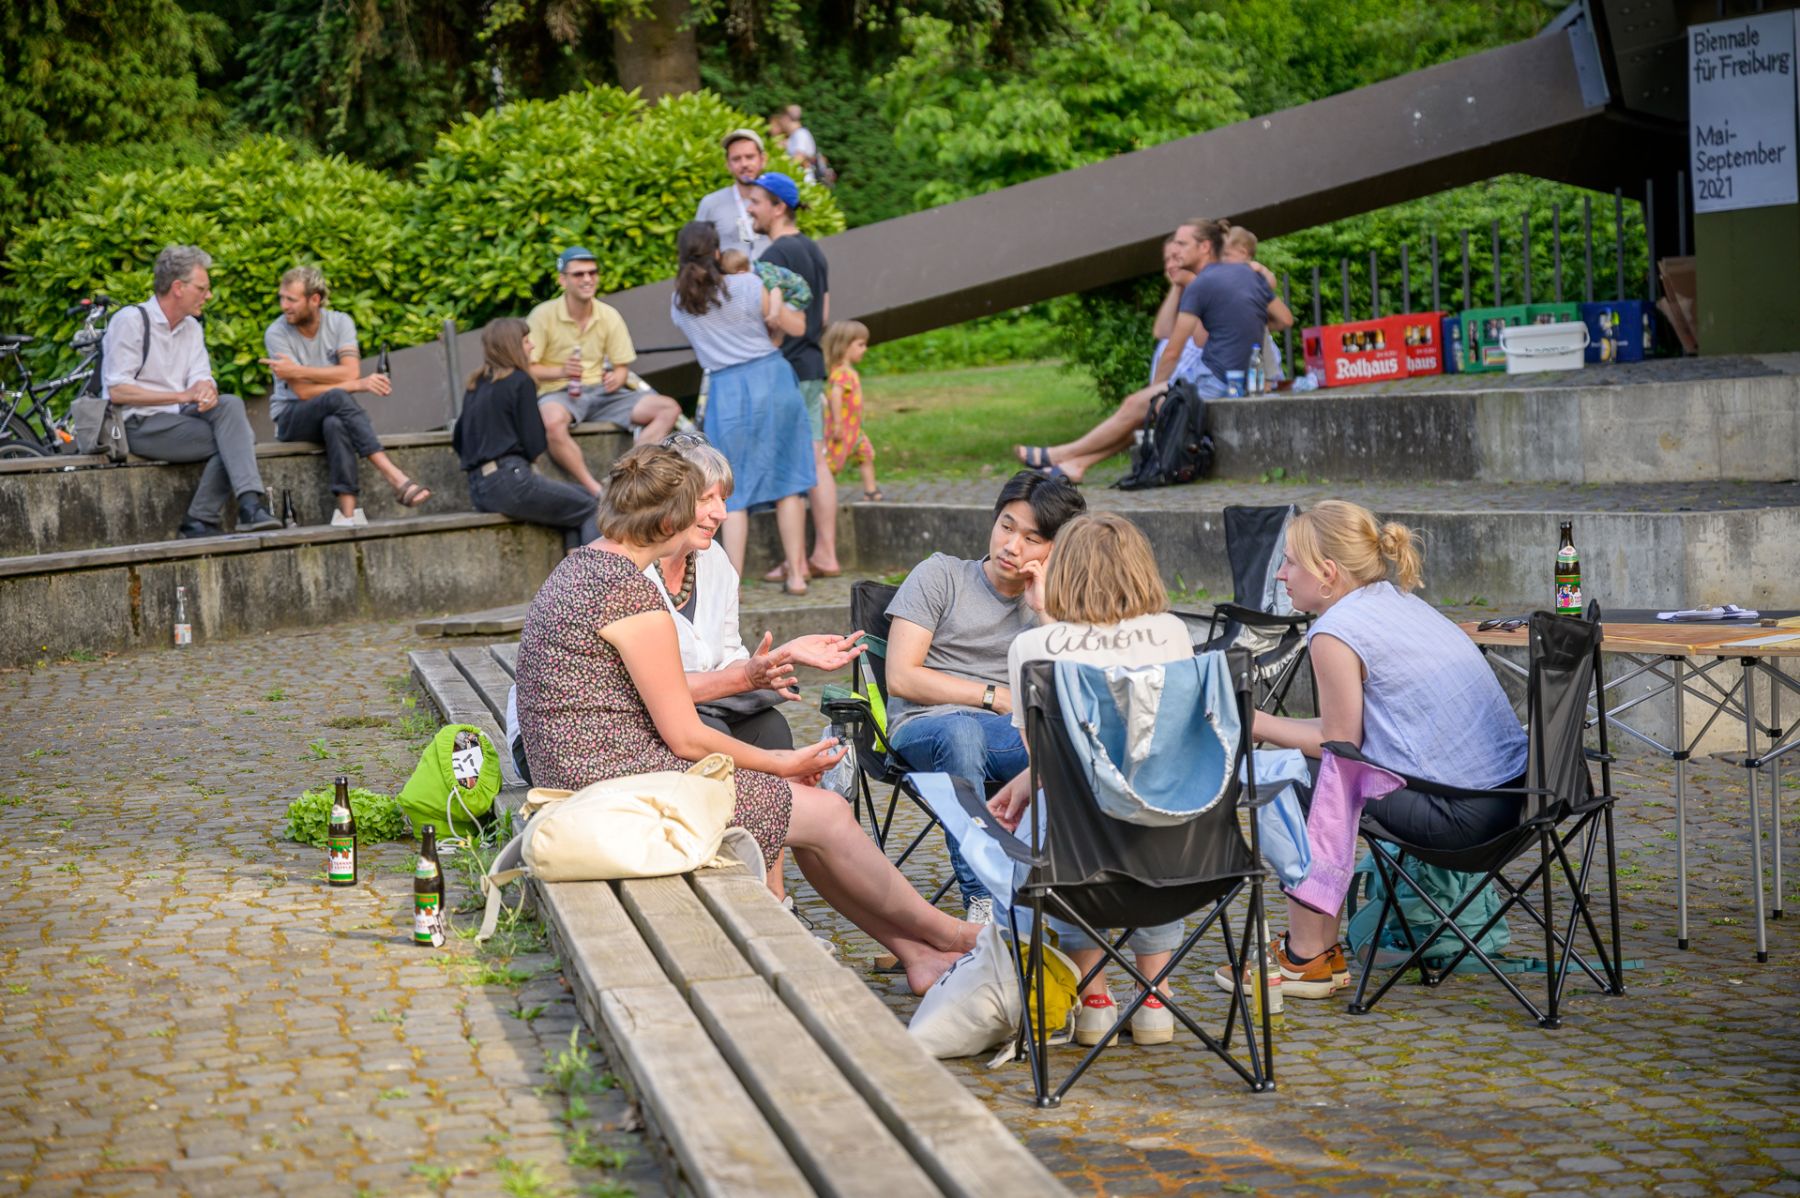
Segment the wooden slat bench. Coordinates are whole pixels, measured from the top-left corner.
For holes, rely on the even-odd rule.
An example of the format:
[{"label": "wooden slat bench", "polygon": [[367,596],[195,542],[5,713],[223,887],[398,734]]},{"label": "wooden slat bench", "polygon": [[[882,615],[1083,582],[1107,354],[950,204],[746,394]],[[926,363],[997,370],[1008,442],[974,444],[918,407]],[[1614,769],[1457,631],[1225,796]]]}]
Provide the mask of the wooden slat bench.
[{"label": "wooden slat bench", "polygon": [[[675,1188],[703,1195],[1059,1195],[1068,1192],[972,1093],[916,1045],[883,1002],[774,899],[761,880],[739,866],[675,877],[609,882],[537,884],[538,903],[582,1014],[640,1103],[648,1126],[668,1148]],[[412,653],[414,674],[448,720],[498,723],[516,662],[517,644]]]}]

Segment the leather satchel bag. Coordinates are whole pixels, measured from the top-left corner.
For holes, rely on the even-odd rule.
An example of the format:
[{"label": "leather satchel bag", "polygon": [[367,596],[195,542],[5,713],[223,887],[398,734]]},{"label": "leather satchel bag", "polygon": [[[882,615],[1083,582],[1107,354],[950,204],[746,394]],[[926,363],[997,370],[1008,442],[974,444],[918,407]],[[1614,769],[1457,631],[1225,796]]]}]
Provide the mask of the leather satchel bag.
[{"label": "leather satchel bag", "polygon": [[590,881],[667,876],[688,872],[715,861],[736,803],[734,762],[725,754],[713,754],[685,772],[669,771],[640,774],[602,781],[574,792],[533,787],[523,809],[530,816],[524,830],[502,849],[481,882],[487,903],[479,939],[485,941],[494,934],[500,911],[502,886],[524,875],[545,882]]},{"label": "leather satchel bag", "polygon": [[[69,406],[75,452],[82,454],[102,454],[112,463],[123,463],[129,456],[128,434],[122,410],[103,396],[102,380],[104,369],[104,347],[87,384]],[[144,324],[145,352],[133,380],[141,374],[148,355],[150,327],[147,313],[138,305],[132,305],[127,311],[136,311]]]}]

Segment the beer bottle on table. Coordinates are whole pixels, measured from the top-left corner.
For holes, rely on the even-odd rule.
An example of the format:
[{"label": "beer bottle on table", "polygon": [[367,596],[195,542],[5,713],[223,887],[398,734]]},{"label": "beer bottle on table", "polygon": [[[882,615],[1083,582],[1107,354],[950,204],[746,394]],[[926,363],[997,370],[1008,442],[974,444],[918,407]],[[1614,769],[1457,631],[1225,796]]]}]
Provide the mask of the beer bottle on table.
[{"label": "beer bottle on table", "polygon": [[413,941],[417,944],[439,946],[444,941],[442,919],[444,896],[444,884],[437,852],[434,825],[424,825],[421,831],[421,849],[414,876],[414,918]]},{"label": "beer bottle on table", "polygon": [[1558,614],[1580,616],[1583,612],[1580,559],[1572,540],[1572,522],[1565,521],[1560,524],[1560,546],[1556,556],[1555,579],[1555,609]]},{"label": "beer bottle on table", "polygon": [[338,776],[335,781],[335,792],[329,820],[328,835],[328,883],[333,886],[352,886],[356,884],[356,824],[349,797],[349,780],[347,776]]}]

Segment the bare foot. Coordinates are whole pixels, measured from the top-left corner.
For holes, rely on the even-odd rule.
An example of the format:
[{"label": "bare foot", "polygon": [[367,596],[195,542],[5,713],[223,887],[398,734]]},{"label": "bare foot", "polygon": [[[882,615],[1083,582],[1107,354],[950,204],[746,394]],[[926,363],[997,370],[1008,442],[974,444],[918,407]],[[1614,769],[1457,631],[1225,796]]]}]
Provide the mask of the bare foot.
[{"label": "bare foot", "polygon": [[921,949],[917,956],[912,956],[904,965],[909,988],[914,995],[922,995],[947,972],[963,954],[957,952],[928,949]]}]

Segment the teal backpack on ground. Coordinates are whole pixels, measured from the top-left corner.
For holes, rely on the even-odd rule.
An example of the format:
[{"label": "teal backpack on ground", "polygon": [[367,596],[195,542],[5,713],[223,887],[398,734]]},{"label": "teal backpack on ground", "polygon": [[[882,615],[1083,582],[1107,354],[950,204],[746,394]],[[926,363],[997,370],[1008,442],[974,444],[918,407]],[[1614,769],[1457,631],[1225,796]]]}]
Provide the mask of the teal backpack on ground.
[{"label": "teal backpack on ground", "polygon": [[[1371,856],[1366,852],[1357,865],[1351,889],[1347,936],[1352,954],[1362,958],[1376,928],[1387,893]],[[1480,875],[1464,873],[1411,860],[1408,871],[1445,911],[1451,910],[1480,879]],[[1416,944],[1441,922],[1433,909],[1403,883],[1397,912],[1410,928]],[[1505,899],[1492,883],[1461,914],[1456,922],[1472,938],[1500,908]],[[1411,954],[1406,937],[1398,921],[1391,919],[1373,958],[1377,968],[1399,964]],[[1475,939],[1481,950],[1492,958],[1504,952],[1510,943],[1510,931],[1504,918],[1484,935]],[[1448,961],[1464,947],[1462,941],[1447,931],[1428,948],[1424,959],[1428,965]],[[1458,968],[1480,968],[1480,963],[1470,956]]]},{"label": "teal backpack on ground", "polygon": [[426,747],[416,769],[398,796],[398,804],[409,818],[416,833],[425,823],[435,826],[439,838],[473,836],[490,811],[502,785],[499,757],[490,739],[473,725],[453,724],[441,728]]}]

